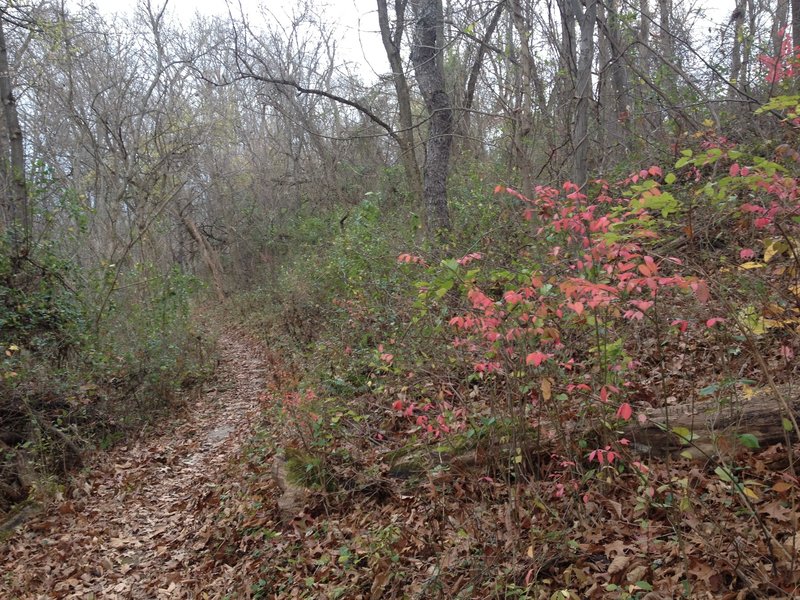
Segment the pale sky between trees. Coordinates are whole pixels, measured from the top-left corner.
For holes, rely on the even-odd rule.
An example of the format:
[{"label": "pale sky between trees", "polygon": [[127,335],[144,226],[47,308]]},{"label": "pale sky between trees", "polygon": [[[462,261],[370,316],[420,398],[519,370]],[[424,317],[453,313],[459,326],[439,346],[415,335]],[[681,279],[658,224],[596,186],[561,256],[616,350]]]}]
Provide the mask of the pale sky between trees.
[{"label": "pale sky between trees", "polygon": [[[388,68],[378,29],[377,13],[374,0],[319,0],[313,4],[338,27],[340,34],[339,51],[343,58],[361,65],[366,79],[375,78],[375,72],[385,72]],[[230,9],[235,16],[241,9],[256,23],[263,8],[265,13],[273,13],[279,18],[286,15],[297,4],[293,2],[277,2],[273,0],[235,0],[228,3],[224,0],[168,0],[168,11],[180,19],[183,23],[188,24],[197,13],[206,16],[227,15]],[[93,4],[106,14],[131,12],[139,0],[73,0],[73,4]],[[152,0],[154,6],[161,6],[165,0]]]}]

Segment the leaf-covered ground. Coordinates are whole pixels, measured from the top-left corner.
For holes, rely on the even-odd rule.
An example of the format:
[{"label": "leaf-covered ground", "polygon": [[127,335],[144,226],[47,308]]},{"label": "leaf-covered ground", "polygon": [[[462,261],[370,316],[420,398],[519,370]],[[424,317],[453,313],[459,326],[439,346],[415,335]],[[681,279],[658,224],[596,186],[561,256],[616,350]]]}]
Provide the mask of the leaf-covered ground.
[{"label": "leaf-covered ground", "polygon": [[213,589],[222,563],[217,557],[222,550],[211,542],[219,536],[215,529],[220,510],[218,490],[225,481],[227,467],[240,452],[259,417],[266,368],[257,346],[231,333],[220,340],[221,361],[216,378],[198,396],[188,402],[185,417],[162,430],[145,435],[139,442],[97,455],[86,475],[78,475],[62,498],[24,526],[0,548],[0,599],[54,598],[131,598],[142,599],[199,597],[200,590]]},{"label": "leaf-covered ground", "polygon": [[351,598],[355,599],[490,598],[574,599],[579,598],[796,598],[800,577],[794,480],[785,476],[787,453],[780,445],[736,455],[737,474],[749,492],[740,494],[716,469],[714,461],[649,461],[646,481],[635,473],[612,470],[580,490],[558,493],[558,456],[530,455],[512,478],[502,476],[510,457],[486,441],[462,455],[408,442],[415,436],[407,420],[365,398],[353,399],[351,412],[331,416],[345,434],[316,448],[312,432],[299,429],[287,401],[266,402],[293,381],[293,374],[248,338],[231,332],[220,340],[221,363],[217,377],[190,405],[184,419],[129,446],[96,456],[88,475],[76,477],[63,498],[21,528],[2,548],[0,598],[147,598]]}]

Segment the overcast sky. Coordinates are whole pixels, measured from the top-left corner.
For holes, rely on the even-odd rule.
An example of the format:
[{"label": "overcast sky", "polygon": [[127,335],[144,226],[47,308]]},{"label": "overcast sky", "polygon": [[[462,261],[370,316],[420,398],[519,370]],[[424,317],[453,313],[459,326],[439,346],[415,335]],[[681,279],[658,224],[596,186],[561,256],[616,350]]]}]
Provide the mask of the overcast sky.
[{"label": "overcast sky", "polygon": [[[322,9],[340,33],[339,53],[342,58],[360,64],[365,71],[364,76],[370,79],[374,78],[374,72],[382,73],[388,71],[388,64],[378,32],[378,24],[375,0],[319,0],[313,3]],[[197,11],[204,15],[228,15],[228,8],[225,0],[168,0],[168,11],[185,23],[189,24]],[[292,9],[296,4],[293,0],[241,0],[242,7],[255,26],[261,12],[259,7],[263,5],[271,12],[276,13]],[[104,13],[129,12],[136,6],[138,0],[72,0],[77,4],[93,4]],[[234,13],[238,12],[239,0],[233,0]],[[158,6],[165,0],[150,0],[154,6]]]}]

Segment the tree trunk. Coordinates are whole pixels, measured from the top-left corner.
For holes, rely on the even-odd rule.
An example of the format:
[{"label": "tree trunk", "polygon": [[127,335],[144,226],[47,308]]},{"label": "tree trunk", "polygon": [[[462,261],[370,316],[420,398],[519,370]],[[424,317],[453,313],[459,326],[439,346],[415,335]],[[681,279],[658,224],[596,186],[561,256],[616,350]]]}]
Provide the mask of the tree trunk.
[{"label": "tree trunk", "polygon": [[[745,2],[741,0],[736,4],[732,19],[734,24],[733,33],[734,38],[731,57],[730,80],[733,85],[728,90],[728,99],[736,99],[738,95],[737,89],[741,87],[742,71],[742,58],[744,35]],[[735,105],[732,105],[730,109],[735,110]]]},{"label": "tree trunk", "polygon": [[188,232],[197,243],[204,261],[211,274],[212,282],[217,298],[221,304],[226,300],[223,283],[223,272],[219,259],[207,239],[202,234],[194,221],[190,218],[184,215],[179,215]]},{"label": "tree trunk", "polygon": [[608,50],[610,57],[611,98],[613,106],[607,108],[607,132],[616,145],[622,146],[626,153],[631,147],[633,139],[630,129],[631,100],[629,94],[629,80],[624,57],[621,51],[622,44],[619,28],[619,19],[616,0],[607,0],[606,9],[599,20],[602,30],[603,37],[608,43]]},{"label": "tree trunk", "polygon": [[0,100],[3,106],[2,115],[3,126],[0,165],[0,191],[3,195],[5,225],[10,234],[12,262],[16,271],[21,259],[27,256],[30,236],[30,210],[26,183],[23,138],[11,82],[9,62],[3,21],[0,17]]},{"label": "tree trunk", "polygon": [[[575,29],[576,22],[575,9],[575,4],[580,5],[579,0],[557,0],[561,26],[561,36],[559,54],[559,68],[554,92],[556,99],[553,110],[554,125],[553,129],[558,131],[558,146],[563,146],[568,150],[573,141],[575,123],[574,100],[576,96],[577,66],[577,47]],[[569,157],[562,158],[554,155],[553,159],[564,164],[568,164]],[[557,175],[560,179],[565,176],[560,171]],[[574,151],[574,145],[570,148]]]},{"label": "tree trunk", "polygon": [[777,0],[777,4],[771,29],[771,43],[770,56],[776,57],[780,55],[784,35],[788,26],[789,8],[789,0]]},{"label": "tree trunk", "polygon": [[429,235],[434,235],[451,229],[447,195],[447,182],[452,141],[453,117],[450,99],[446,91],[442,53],[443,44],[442,7],[441,0],[412,0],[411,5],[416,20],[414,40],[411,57],[420,91],[423,97],[429,117],[426,151],[423,174],[423,191],[426,214],[426,227]]},{"label": "tree trunk", "polygon": [[573,182],[581,188],[588,182],[589,120],[589,111],[592,99],[591,73],[594,57],[594,30],[597,14],[597,0],[587,0],[585,9],[581,8],[579,0],[573,0],[573,14],[578,22],[580,30],[580,47],[578,62],[576,90],[577,101],[573,140],[574,156]]},{"label": "tree trunk", "polygon": [[462,122],[463,124],[463,132],[466,137],[470,135],[471,116],[477,84],[483,65],[483,61],[487,52],[488,45],[498,26],[505,5],[501,2],[497,7],[480,43],[477,48],[476,57],[470,69],[469,75],[466,86],[463,105],[464,111]]},{"label": "tree trunk", "polygon": [[423,197],[422,181],[414,150],[413,121],[409,88],[405,73],[400,50],[404,28],[406,0],[395,0],[395,9],[396,19],[394,32],[391,31],[386,0],[377,0],[379,23],[382,41],[390,66],[398,103],[399,120],[401,129],[398,133],[398,142],[401,152],[401,159],[411,192],[418,203]]}]

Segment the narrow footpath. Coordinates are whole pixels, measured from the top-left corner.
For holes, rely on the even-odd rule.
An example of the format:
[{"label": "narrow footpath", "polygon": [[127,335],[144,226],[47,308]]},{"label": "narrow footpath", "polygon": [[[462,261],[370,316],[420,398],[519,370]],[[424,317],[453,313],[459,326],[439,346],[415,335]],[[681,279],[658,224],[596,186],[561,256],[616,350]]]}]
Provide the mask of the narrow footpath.
[{"label": "narrow footpath", "polygon": [[258,421],[267,371],[260,347],[229,332],[219,340],[220,364],[215,378],[191,404],[180,422],[138,442],[95,457],[89,473],[68,492],[69,497],[57,502],[22,526],[10,539],[0,545],[0,598],[4,600],[26,599],[159,599],[220,597],[212,582],[219,574],[218,548],[213,547],[213,532],[221,507],[218,489],[225,481],[226,467],[238,456]]}]

